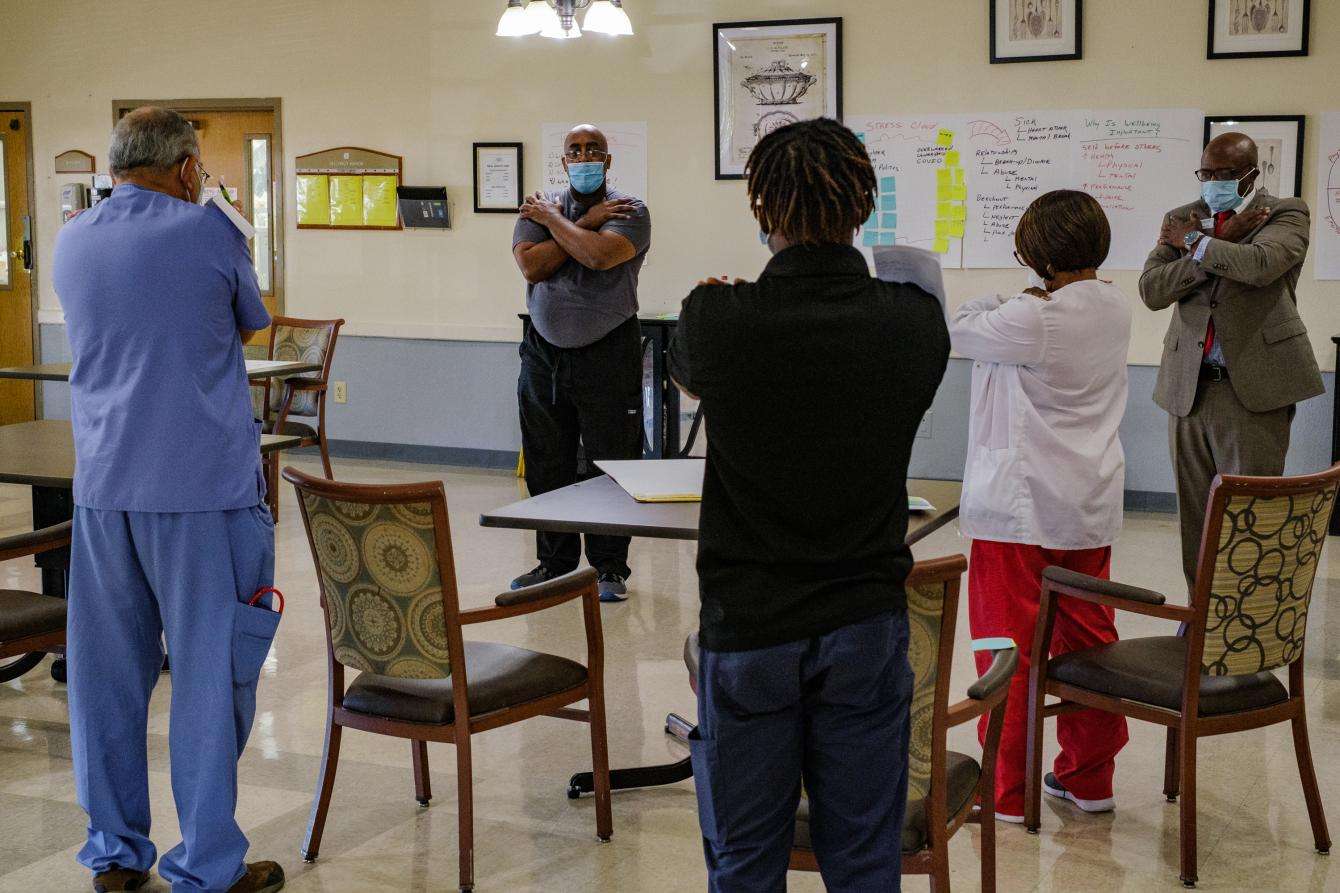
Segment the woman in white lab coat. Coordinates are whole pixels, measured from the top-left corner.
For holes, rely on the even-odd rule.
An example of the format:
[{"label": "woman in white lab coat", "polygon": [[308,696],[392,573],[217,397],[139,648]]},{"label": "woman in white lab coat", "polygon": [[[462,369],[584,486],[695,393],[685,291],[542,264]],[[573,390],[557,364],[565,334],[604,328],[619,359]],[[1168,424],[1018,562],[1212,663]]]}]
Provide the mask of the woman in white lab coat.
[{"label": "woman in white lab coat", "polygon": [[[1043,569],[1055,565],[1107,579],[1110,571],[1111,546],[1121,528],[1125,459],[1118,433],[1126,402],[1131,302],[1119,288],[1096,277],[1110,246],[1110,227],[1100,204],[1086,193],[1062,189],[1037,198],[1023,214],[1015,231],[1016,260],[1036,273],[1044,284],[1010,296],[995,295],[967,302],[956,311],[950,326],[953,349],[973,361],[969,445],[960,514],[960,531],[972,540],[968,586],[971,633],[975,639],[1007,637],[1019,644],[1020,662],[1011,686],[997,760],[996,811],[1000,820],[1023,822],[1028,671]],[[1057,729],[1061,752],[1043,785],[1048,793],[1090,812],[1112,810],[1114,757],[1127,740],[1125,720],[1119,716],[1088,710],[1058,716]],[[1052,655],[1117,640],[1112,609],[1062,598],[1057,611]],[[978,651],[978,670],[984,672],[991,659],[988,651]]]}]

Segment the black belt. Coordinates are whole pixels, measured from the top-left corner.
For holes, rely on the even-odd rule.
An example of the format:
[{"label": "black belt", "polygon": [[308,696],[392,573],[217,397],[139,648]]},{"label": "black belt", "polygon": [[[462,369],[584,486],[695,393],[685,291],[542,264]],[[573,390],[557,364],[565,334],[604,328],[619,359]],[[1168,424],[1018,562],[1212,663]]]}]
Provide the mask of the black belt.
[{"label": "black belt", "polygon": [[1207,363],[1202,363],[1200,367],[1199,381],[1223,381],[1228,379],[1228,370],[1223,366]]}]

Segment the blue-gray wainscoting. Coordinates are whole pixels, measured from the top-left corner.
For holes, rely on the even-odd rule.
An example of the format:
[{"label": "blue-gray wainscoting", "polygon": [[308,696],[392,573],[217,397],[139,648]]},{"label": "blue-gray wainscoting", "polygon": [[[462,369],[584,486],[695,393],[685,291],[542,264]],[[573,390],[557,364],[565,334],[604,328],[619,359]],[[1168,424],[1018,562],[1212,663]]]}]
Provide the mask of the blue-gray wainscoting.
[{"label": "blue-gray wainscoting", "polygon": [[[328,405],[332,452],[338,455],[495,467],[511,467],[520,443],[515,401],[517,344],[361,337],[342,335],[331,378],[347,382],[349,403]],[[1167,452],[1167,418],[1151,399],[1156,370],[1147,366],[1130,366],[1130,397],[1121,431],[1127,457],[1127,507],[1134,509],[1173,510],[1174,481]],[[932,410],[929,439],[918,439],[911,469],[913,476],[956,480],[961,475],[966,449],[970,362],[952,359]],[[1293,426],[1288,471],[1301,472],[1321,469],[1330,462],[1333,373],[1326,373],[1327,394],[1301,404]],[[41,325],[42,358],[50,363],[68,359],[69,353],[62,324]],[[49,383],[43,386],[43,407],[46,418],[68,418],[68,386]]]}]

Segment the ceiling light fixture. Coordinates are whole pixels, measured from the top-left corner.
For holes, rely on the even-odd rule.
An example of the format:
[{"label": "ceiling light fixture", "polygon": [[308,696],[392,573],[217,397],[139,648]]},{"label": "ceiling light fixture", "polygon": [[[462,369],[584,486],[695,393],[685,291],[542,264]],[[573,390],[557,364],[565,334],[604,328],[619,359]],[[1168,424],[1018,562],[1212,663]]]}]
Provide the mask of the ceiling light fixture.
[{"label": "ceiling light fixture", "polygon": [[576,11],[587,9],[583,24],[587,31],[613,36],[633,35],[632,25],[621,0],[518,0],[509,0],[495,31],[497,36],[522,37],[536,34],[553,39],[571,39],[580,37],[583,31],[576,21]]}]

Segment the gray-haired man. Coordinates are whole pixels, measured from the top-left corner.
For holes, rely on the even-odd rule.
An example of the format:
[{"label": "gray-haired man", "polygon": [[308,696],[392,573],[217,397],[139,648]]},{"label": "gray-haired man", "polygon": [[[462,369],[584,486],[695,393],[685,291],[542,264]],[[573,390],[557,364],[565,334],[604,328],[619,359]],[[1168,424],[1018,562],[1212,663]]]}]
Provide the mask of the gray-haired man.
[{"label": "gray-haired man", "polygon": [[172,658],[171,774],[182,840],[158,861],[159,872],[175,891],[270,893],[284,886],[283,870],[274,862],[243,863],[249,843],[235,820],[237,765],[254,717],[256,684],[280,615],[255,601],[273,582],[274,528],[265,505],[258,448],[241,343],[271,322],[260,297],[246,240],[217,208],[198,206],[206,177],[191,124],[173,111],[146,107],[131,112],[117,124],[108,156],[115,185],[112,196],[65,224],[57,240],[53,278],[65,312],[73,360],[70,382],[77,466],[69,593],[69,712],[77,794],[89,817],[87,841],[77,858],[94,872],[94,891],[135,890],[147,884],[158,853],[151,841],[146,748],[147,711],[163,659],[160,641],[164,635]]}]

